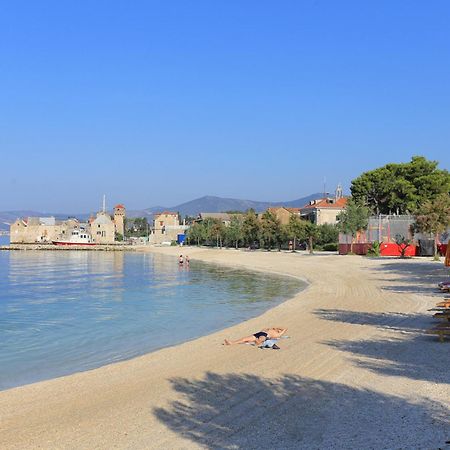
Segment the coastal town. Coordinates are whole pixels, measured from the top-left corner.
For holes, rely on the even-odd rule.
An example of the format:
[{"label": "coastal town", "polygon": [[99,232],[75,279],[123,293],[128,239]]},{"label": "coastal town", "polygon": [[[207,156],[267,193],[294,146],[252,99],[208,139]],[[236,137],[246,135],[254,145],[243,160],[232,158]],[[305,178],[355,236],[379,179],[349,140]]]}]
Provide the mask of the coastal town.
[{"label": "coastal town", "polygon": [[1,66],[0,211],[0,450],[450,450],[450,2],[392,2],[274,1],[68,2],[3,2],[0,17]]}]

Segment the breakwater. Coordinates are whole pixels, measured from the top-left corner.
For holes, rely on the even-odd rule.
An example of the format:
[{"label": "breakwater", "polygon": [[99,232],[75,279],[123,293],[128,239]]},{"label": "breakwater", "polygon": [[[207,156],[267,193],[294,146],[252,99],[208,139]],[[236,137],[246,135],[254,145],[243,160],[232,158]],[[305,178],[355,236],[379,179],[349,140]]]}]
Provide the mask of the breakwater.
[{"label": "breakwater", "polygon": [[61,246],[50,244],[10,244],[6,245],[0,246],[0,250],[20,251],[35,250],[58,251],[72,251],[76,250],[89,251],[135,251],[137,248],[137,246],[126,244],[100,244],[92,246],[80,245],[61,245]]}]

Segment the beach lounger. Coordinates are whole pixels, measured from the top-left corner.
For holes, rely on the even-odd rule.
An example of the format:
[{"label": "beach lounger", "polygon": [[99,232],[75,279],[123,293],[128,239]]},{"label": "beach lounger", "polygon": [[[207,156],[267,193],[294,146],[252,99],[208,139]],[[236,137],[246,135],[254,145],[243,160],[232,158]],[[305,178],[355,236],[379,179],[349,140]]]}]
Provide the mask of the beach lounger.
[{"label": "beach lounger", "polygon": [[443,323],[438,325],[433,328],[426,330],[427,334],[436,334],[439,336],[439,340],[440,342],[444,342],[444,336],[446,335],[450,335],[450,323]]},{"label": "beach lounger", "polygon": [[450,322],[450,310],[448,311],[441,311],[434,314],[433,317],[439,319],[444,319]]}]

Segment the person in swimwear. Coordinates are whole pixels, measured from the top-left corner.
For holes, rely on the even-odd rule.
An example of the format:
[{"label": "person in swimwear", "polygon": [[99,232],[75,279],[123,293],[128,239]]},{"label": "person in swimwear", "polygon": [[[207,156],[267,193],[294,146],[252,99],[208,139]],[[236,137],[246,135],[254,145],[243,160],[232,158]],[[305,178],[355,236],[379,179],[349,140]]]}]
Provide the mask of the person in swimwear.
[{"label": "person in swimwear", "polygon": [[183,265],[183,257],[181,254],[179,257],[179,265]]},{"label": "person in swimwear", "polygon": [[231,345],[238,344],[253,343],[257,346],[261,345],[265,340],[272,339],[279,339],[287,330],[287,328],[281,328],[275,327],[273,328],[266,328],[252,335],[248,336],[232,341],[225,339],[224,341],[224,345]]}]

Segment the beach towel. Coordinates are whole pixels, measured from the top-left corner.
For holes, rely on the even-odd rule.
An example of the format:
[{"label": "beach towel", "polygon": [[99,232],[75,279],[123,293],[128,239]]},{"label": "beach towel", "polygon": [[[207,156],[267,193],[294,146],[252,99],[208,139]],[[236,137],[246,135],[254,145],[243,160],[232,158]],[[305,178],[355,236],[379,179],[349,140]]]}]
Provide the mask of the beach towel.
[{"label": "beach towel", "polygon": [[450,267],[450,239],[448,243],[447,242],[447,247],[445,260],[444,264],[446,267]]},{"label": "beach towel", "polygon": [[279,348],[276,343],[278,339],[267,339],[261,344],[259,348],[263,349],[266,348],[270,348],[279,349]]}]

